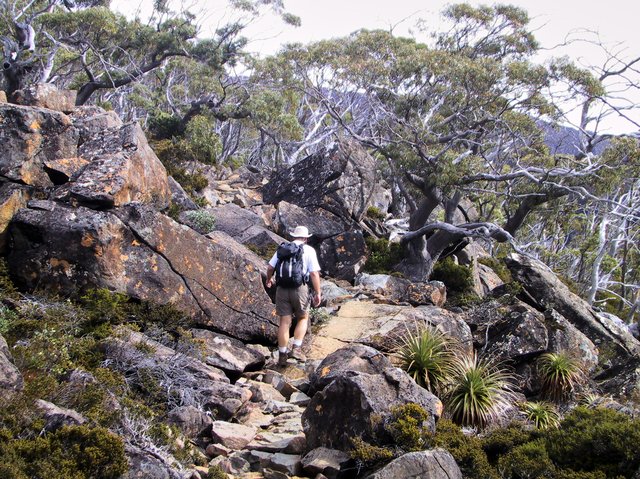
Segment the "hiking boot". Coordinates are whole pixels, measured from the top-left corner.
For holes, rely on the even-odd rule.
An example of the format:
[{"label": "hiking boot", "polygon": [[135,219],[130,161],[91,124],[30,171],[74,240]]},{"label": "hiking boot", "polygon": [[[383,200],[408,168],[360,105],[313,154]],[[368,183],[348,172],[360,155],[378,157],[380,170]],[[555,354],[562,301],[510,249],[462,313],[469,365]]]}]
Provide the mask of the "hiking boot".
[{"label": "hiking boot", "polygon": [[288,352],[279,352],[278,357],[278,363],[277,363],[279,367],[284,367],[287,365],[287,361],[289,354]]},{"label": "hiking boot", "polygon": [[303,362],[307,359],[300,346],[294,346],[290,354],[291,357],[299,361]]}]

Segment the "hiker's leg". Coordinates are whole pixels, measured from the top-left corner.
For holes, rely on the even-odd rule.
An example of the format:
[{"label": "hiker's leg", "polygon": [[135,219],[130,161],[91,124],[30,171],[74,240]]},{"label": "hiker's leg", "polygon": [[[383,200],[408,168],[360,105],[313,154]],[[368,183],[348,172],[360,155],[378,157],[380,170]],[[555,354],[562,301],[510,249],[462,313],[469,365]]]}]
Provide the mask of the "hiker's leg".
[{"label": "hiker's leg", "polygon": [[308,313],[299,315],[301,316],[297,318],[297,323],[294,332],[294,339],[297,343],[301,344],[307,331],[308,325],[308,317],[309,317]]},{"label": "hiker's leg", "polygon": [[280,350],[287,347],[289,340],[289,332],[291,324],[292,319],[292,315],[283,315],[285,316],[280,316],[279,320],[278,337],[278,345]]}]

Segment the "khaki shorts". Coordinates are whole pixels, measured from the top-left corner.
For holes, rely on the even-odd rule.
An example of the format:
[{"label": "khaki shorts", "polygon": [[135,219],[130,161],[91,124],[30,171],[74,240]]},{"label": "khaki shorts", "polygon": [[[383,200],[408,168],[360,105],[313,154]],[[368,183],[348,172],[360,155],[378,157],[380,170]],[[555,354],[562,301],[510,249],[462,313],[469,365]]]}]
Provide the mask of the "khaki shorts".
[{"label": "khaki shorts", "polygon": [[305,316],[309,310],[310,304],[309,286],[303,285],[297,288],[286,288],[278,287],[276,293],[276,314],[279,316],[289,316],[294,315],[297,317]]}]

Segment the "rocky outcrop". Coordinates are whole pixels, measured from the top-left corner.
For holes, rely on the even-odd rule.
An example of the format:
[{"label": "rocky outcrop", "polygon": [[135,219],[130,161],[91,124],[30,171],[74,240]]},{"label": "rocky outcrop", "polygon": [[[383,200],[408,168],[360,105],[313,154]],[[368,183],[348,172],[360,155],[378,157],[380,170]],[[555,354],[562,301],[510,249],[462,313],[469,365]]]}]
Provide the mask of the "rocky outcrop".
[{"label": "rocky outcrop", "polygon": [[135,205],[113,211],[98,211],[81,207],[75,208],[51,201],[29,202],[30,207],[19,210],[12,223],[13,247],[8,257],[9,266],[19,281],[29,289],[45,283],[54,291],[69,295],[87,288],[105,288],[126,293],[131,297],[165,304],[170,303],[194,316],[197,322],[240,339],[262,341],[274,339],[276,330],[273,306],[262,285],[261,273],[266,269],[264,261],[221,232],[207,238],[159,213],[153,208]]},{"label": "rocky outcrop", "polygon": [[627,331],[612,328],[605,324],[586,302],[569,290],[545,264],[532,258],[517,254],[511,254],[507,259],[507,264],[515,280],[522,284],[527,294],[523,299],[529,299],[540,311],[554,309],[585,334],[598,346],[608,343],[625,356],[631,355],[636,356],[640,355],[640,343]]},{"label": "rocky outcrop", "polygon": [[[431,431],[435,431],[435,422],[442,412],[442,404],[438,398],[419,386],[404,372],[392,366],[388,359],[379,358],[373,368],[370,362],[366,365],[368,373],[343,367],[333,373],[335,378],[320,391],[315,393],[302,416],[302,422],[309,450],[319,447],[348,451],[352,448],[351,438],[359,437],[368,442],[386,444],[392,439],[384,427],[384,419],[390,415],[393,407],[411,402],[421,405],[430,415],[427,426]],[[337,351],[325,359],[318,367],[319,377],[327,377],[323,373],[331,369],[330,363],[343,363],[335,360],[336,356],[345,355],[353,357],[360,353],[356,351],[349,351],[350,347],[346,347],[344,351]],[[369,351],[368,356],[375,358],[375,351]],[[320,384],[316,380],[315,387]]]},{"label": "rocky outcrop", "polygon": [[[618,324],[599,315],[582,299],[570,291],[548,267],[539,261],[513,253],[507,259],[507,264],[514,278],[524,286],[524,292],[519,296],[550,317],[561,316],[592,341],[598,351],[598,368],[592,376],[596,380],[603,391],[623,396],[630,396],[640,391],[640,342],[634,338],[627,328],[620,328]],[[588,345],[581,350],[589,350]]]},{"label": "rocky outcrop", "polygon": [[433,479],[462,479],[462,474],[453,456],[447,451],[443,449],[434,449],[425,451],[407,453],[394,460],[376,472],[368,476],[367,479],[399,479],[410,478]]}]

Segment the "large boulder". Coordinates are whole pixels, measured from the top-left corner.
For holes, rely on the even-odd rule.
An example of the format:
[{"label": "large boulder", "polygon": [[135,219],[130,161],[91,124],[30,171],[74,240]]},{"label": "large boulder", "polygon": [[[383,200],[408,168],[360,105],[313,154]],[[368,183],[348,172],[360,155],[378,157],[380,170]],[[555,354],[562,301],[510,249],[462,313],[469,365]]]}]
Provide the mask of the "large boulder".
[{"label": "large boulder", "polygon": [[321,151],[302,160],[284,171],[277,171],[263,189],[264,202],[275,204],[284,201],[306,208],[320,208],[333,213],[343,220],[359,222],[371,205],[383,211],[387,211],[389,199],[381,185],[379,171],[375,160],[361,147],[355,142],[343,140],[336,143],[331,149]]},{"label": "large boulder", "polygon": [[254,212],[232,203],[228,203],[207,210],[216,218],[216,230],[224,232],[239,242],[253,249],[266,252],[271,251],[275,251],[276,247],[286,239],[273,232],[268,228],[261,216]]},{"label": "large boulder", "polygon": [[367,479],[404,479],[409,478],[432,479],[463,479],[462,474],[453,456],[447,451],[443,449],[434,449],[425,451],[413,452],[402,455],[371,475],[367,476]]},{"label": "large boulder", "polygon": [[598,350],[598,367],[592,376],[596,380],[603,391],[616,396],[631,396],[640,391],[640,342],[625,328],[620,328],[618,324],[596,313],[586,302],[569,290],[547,266],[535,259],[512,253],[507,259],[507,264],[514,279],[523,285],[524,290],[520,297],[548,315],[554,311],[590,339]]},{"label": "large boulder", "polygon": [[171,196],[166,170],[149,145],[139,124],[135,123],[105,130],[99,135],[89,138],[79,147],[78,155],[90,162],[67,188],[61,190],[57,196],[64,200],[67,193],[70,200],[89,207],[102,209],[126,205],[133,202],[148,203],[160,209],[168,207]]},{"label": "large boulder", "polygon": [[45,164],[46,161],[77,157],[79,133],[68,116],[62,113],[47,109],[9,104],[0,104],[0,142],[3,146],[3,153],[0,157],[0,175],[14,182],[40,187],[50,187],[54,185],[54,180],[50,177],[50,173]]},{"label": "large boulder", "polygon": [[587,303],[574,293],[543,263],[530,257],[514,253],[507,257],[507,264],[515,280],[522,284],[527,294],[523,299],[528,299],[540,310],[554,309],[585,334],[599,347],[609,344],[624,356],[640,356],[640,343],[628,332],[614,327],[603,321]]},{"label": "large boulder", "polygon": [[[380,368],[383,364],[373,367],[367,366],[370,372],[365,372],[342,369],[329,384],[320,391],[315,393],[301,417],[309,451],[320,446],[348,452],[352,446],[351,438],[359,437],[368,442],[388,444],[392,439],[384,426],[385,418],[389,417],[394,407],[409,403],[415,403],[423,407],[430,415],[426,425],[431,431],[435,431],[435,423],[442,413],[442,405],[439,399],[426,390],[418,386],[406,373],[395,367]],[[328,366],[322,363],[317,367],[320,371]],[[325,361],[330,362],[334,360],[330,356]]]},{"label": "large boulder", "polygon": [[50,201],[30,202],[31,207],[20,210],[15,216],[10,229],[14,245],[7,259],[11,272],[20,283],[28,288],[44,287],[69,296],[87,288],[104,288],[125,293],[132,297],[164,304],[170,303],[190,314],[202,324],[236,338],[260,342],[275,340],[277,327],[273,306],[263,286],[261,274],[266,268],[264,261],[223,233],[216,233],[207,238],[148,207],[137,205],[111,211],[97,211],[82,207],[74,208]]}]

